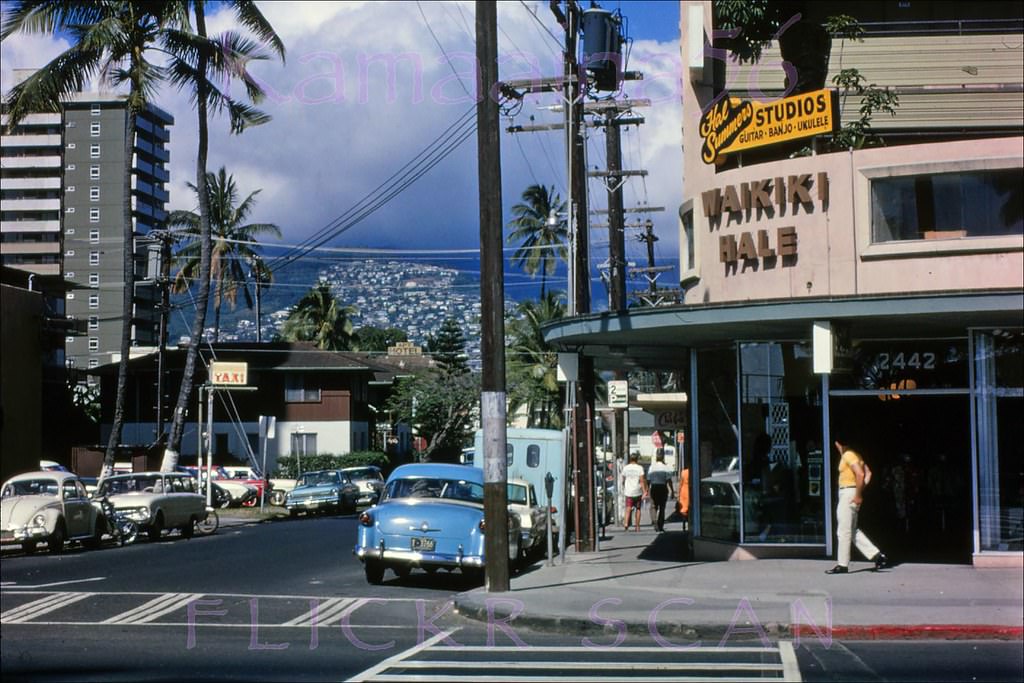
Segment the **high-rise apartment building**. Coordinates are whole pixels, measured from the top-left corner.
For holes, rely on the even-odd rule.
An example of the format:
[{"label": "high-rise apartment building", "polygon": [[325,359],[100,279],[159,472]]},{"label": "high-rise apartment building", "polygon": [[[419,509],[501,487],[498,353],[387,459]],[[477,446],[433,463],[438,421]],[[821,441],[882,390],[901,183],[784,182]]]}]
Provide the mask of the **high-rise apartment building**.
[{"label": "high-rise apartment building", "polygon": [[158,342],[157,279],[159,244],[147,236],[166,221],[168,144],[173,117],[151,104],[136,117],[134,149],[130,159],[125,156],[126,105],[122,96],[84,91],[66,100],[61,114],[32,114],[2,138],[2,264],[40,274],[63,274],[66,286],[66,315],[79,321],[78,334],[66,338],[66,362],[70,368],[88,369],[114,361],[119,357],[123,299],[123,174],[126,163],[132,166],[132,210],[135,237],[135,303],[132,319],[132,343],[149,346]]}]

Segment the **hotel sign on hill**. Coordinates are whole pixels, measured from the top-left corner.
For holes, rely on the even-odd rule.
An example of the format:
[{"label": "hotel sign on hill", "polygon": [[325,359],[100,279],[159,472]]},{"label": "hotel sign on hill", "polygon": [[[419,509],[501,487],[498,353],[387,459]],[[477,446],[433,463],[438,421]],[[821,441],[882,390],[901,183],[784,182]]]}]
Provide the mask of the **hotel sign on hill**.
[{"label": "hotel sign on hill", "polygon": [[727,94],[702,115],[700,123],[700,134],[703,139],[701,154],[706,163],[714,163],[727,154],[836,131],[839,123],[838,100],[837,90],[823,89],[763,103],[730,98]]}]

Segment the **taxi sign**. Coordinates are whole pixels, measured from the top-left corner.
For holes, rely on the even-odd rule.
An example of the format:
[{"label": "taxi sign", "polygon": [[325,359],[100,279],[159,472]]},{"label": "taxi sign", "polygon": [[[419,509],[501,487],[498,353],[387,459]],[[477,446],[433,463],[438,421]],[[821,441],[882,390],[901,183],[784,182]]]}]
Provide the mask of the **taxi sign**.
[{"label": "taxi sign", "polygon": [[211,362],[209,371],[211,384],[221,386],[243,386],[247,385],[247,362]]}]

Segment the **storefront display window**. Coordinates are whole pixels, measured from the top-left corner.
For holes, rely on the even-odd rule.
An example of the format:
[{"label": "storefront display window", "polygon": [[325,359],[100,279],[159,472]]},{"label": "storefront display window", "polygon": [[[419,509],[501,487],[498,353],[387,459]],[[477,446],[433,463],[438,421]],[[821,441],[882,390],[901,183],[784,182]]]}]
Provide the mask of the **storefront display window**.
[{"label": "storefront display window", "polygon": [[736,408],[737,387],[736,376],[736,350],[731,346],[727,348],[703,350],[697,353],[698,473],[700,480],[699,494],[700,536],[707,538],[733,542],[738,542],[740,537],[740,496],[738,434],[738,424]]},{"label": "storefront display window", "polygon": [[822,415],[820,378],[813,373],[811,347],[804,343],[745,343],[740,345],[740,421],[742,437],[742,455],[743,543],[824,543],[824,493],[822,485]]},{"label": "storefront display window", "polygon": [[980,551],[1024,551],[1024,431],[1020,417],[1024,412],[1024,335],[1021,329],[977,331],[973,340],[975,382],[974,405],[977,428],[977,456]]},{"label": "storefront display window", "polygon": [[982,170],[878,178],[871,181],[871,207],[872,243],[879,243],[895,241],[990,236],[1021,235],[1024,231],[1024,222],[1019,211],[1024,195],[1024,189],[1020,182],[1020,168],[1012,169]]}]

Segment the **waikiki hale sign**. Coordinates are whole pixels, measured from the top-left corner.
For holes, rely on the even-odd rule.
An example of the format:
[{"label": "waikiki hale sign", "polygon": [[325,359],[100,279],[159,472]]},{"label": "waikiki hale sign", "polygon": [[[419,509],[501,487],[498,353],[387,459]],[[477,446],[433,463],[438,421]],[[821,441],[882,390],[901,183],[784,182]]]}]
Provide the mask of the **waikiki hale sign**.
[{"label": "waikiki hale sign", "polygon": [[839,126],[838,95],[834,89],[823,89],[763,103],[730,98],[727,93],[701,116],[699,133],[703,139],[701,155],[705,163],[714,163],[727,154],[837,131]]}]

